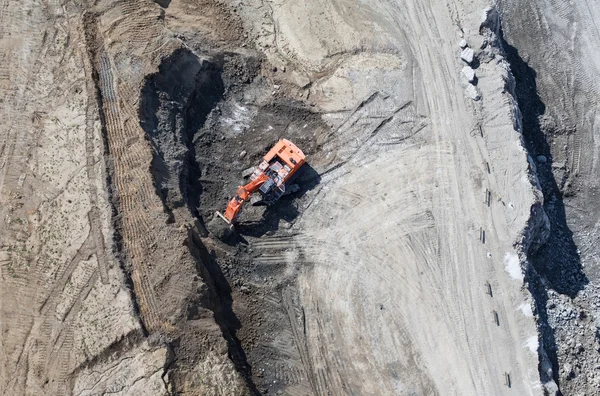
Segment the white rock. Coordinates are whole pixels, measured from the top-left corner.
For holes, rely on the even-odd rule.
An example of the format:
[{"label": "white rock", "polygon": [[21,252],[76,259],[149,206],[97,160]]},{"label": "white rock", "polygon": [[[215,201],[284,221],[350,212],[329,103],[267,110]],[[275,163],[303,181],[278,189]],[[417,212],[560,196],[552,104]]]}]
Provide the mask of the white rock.
[{"label": "white rock", "polygon": [[473,83],[475,80],[475,72],[472,68],[468,66],[464,66],[462,69],[462,73],[467,79],[470,83]]},{"label": "white rock", "polygon": [[468,44],[467,45],[467,41],[463,39],[463,40],[460,41],[459,45],[461,49],[462,49],[466,48]]},{"label": "white rock", "polygon": [[474,53],[472,49],[470,48],[465,48],[461,53],[460,57],[461,57],[462,60],[469,64],[470,64],[473,62],[474,58]]},{"label": "white rock", "polygon": [[245,178],[249,177],[254,171],[255,169],[253,166],[242,171],[242,177]]},{"label": "white rock", "polygon": [[475,100],[476,101],[480,99],[481,97],[480,93],[479,92],[475,86],[471,85],[470,84],[467,88],[467,93],[471,99]]}]

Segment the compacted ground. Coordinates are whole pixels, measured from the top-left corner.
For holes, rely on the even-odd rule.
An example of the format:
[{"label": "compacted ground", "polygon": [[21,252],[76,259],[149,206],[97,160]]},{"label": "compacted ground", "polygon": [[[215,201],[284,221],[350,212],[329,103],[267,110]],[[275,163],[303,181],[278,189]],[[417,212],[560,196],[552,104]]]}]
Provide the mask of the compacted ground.
[{"label": "compacted ground", "polygon": [[[580,266],[568,273],[577,278],[562,289],[547,284],[558,278],[540,258],[552,255],[543,242],[562,243],[579,257],[572,239],[556,237],[567,233],[562,198],[549,195],[564,188],[547,177],[554,163],[539,132],[531,133],[532,82],[536,79],[509,42],[511,28],[502,29],[499,10],[484,2],[326,1],[106,0],[94,2],[5,2],[0,4],[1,94],[0,159],[0,283],[0,393],[15,395],[244,395],[265,394],[306,395],[543,395],[563,386],[561,356],[549,301],[578,295],[587,282]],[[204,227],[216,210],[224,210],[228,200],[268,149],[282,136],[294,141],[309,159],[296,180],[301,189],[269,206],[246,205],[232,238],[220,242]],[[593,310],[572,313],[583,322],[592,330]],[[594,392],[590,385],[565,386],[564,390]],[[583,370],[576,366],[568,381]]]}]

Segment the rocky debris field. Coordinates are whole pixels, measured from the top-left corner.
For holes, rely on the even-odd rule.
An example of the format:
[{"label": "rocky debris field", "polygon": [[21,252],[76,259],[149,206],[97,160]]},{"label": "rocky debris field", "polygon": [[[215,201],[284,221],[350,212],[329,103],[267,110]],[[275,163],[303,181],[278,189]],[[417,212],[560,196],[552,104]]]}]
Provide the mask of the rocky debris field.
[{"label": "rocky debris field", "polygon": [[[595,395],[600,393],[598,206],[597,72],[600,67],[596,6],[585,0],[566,5],[551,1],[361,1],[171,0],[16,2],[0,1],[0,118],[0,394],[21,395]],[[221,210],[263,156],[281,138],[291,139],[308,157],[294,183],[299,187],[270,206],[247,202],[231,237],[220,241],[205,226]]]}]

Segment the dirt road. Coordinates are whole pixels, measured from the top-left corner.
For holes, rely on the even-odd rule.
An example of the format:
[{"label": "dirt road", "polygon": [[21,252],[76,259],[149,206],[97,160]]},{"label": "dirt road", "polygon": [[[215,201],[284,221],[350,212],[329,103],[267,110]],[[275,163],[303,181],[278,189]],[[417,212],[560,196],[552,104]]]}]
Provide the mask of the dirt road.
[{"label": "dirt road", "polygon": [[[379,38],[395,44],[386,50],[394,55],[396,66],[385,71],[363,67],[376,56],[348,54],[331,78],[315,84],[314,93],[327,86],[328,111],[333,103],[348,103],[347,91],[330,80],[345,79],[347,85],[368,85],[375,98],[335,124],[333,142],[323,146],[338,149],[340,167],[322,178],[321,187],[299,222],[297,244],[309,266],[300,273],[300,301],[305,319],[307,349],[315,378],[313,386],[317,394],[500,394],[540,394],[537,369],[537,336],[527,295],[521,291],[522,279],[513,245],[528,218],[535,196],[527,176],[527,159],[511,117],[510,95],[503,91],[502,64],[483,63],[477,71],[483,102],[474,104],[464,93],[464,81],[460,81],[459,22],[469,43],[478,43],[480,14],[470,15],[459,8],[454,22],[440,4],[373,3],[351,6],[346,3],[333,3],[322,18],[349,27],[352,20],[362,20],[368,28],[344,35],[365,37],[370,30],[380,28],[383,34],[360,43],[366,48],[377,48]],[[282,25],[297,12],[288,11],[280,16]],[[484,203],[486,189],[492,191],[493,199],[489,206]],[[517,279],[513,279],[505,267],[514,265]],[[293,31],[299,38],[309,36],[309,31]],[[492,285],[493,297],[486,295],[486,283]],[[510,374],[511,388],[505,386],[505,373]],[[413,84],[394,84],[395,79]],[[364,123],[356,129],[358,119]]]}]

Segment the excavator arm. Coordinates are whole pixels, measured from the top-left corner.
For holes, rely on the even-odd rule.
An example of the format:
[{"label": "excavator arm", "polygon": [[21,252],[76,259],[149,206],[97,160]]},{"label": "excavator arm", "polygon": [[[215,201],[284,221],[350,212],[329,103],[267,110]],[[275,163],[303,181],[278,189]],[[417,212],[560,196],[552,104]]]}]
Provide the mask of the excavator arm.
[{"label": "excavator arm", "polygon": [[244,202],[248,200],[254,192],[255,192],[268,180],[268,176],[263,172],[257,177],[253,180],[247,184],[243,186],[239,186],[234,197],[230,201],[225,212],[224,217],[229,223],[233,222],[241,210]]},{"label": "excavator arm", "polygon": [[240,212],[243,205],[259,188],[264,196],[270,202],[277,200],[285,191],[285,185],[305,162],[305,155],[300,149],[287,139],[280,139],[267,153],[263,158],[262,162],[257,166],[251,176],[252,181],[243,186],[239,186],[234,197],[230,200],[224,215],[217,211],[211,221],[206,224],[208,231],[222,241],[226,239],[233,233],[233,223]]}]

